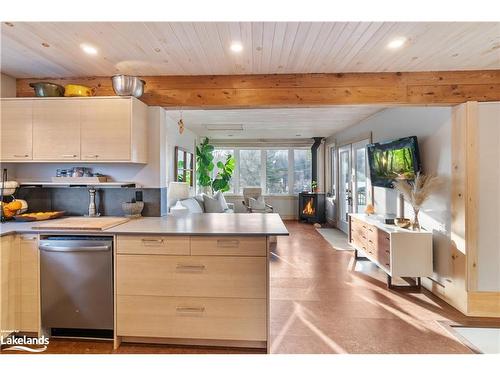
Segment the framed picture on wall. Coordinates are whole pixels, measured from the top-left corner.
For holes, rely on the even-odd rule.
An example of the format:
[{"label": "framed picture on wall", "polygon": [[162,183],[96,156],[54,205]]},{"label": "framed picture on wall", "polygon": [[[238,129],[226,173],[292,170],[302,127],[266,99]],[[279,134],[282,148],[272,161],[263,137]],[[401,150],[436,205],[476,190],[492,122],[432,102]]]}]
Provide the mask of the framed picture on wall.
[{"label": "framed picture on wall", "polygon": [[175,181],[180,182],[187,182],[192,188],[194,177],[194,154],[180,147],[176,146],[175,149],[174,161]]}]

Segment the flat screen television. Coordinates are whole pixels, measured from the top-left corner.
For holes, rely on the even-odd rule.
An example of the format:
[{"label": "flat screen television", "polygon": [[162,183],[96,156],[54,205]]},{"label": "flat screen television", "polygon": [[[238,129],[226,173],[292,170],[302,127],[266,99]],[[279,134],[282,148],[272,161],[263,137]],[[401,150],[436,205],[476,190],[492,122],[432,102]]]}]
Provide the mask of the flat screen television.
[{"label": "flat screen television", "polygon": [[382,143],[375,143],[367,145],[367,152],[370,171],[371,182],[373,186],[392,188],[394,180],[399,179],[405,179],[410,180],[415,178],[417,172],[421,170],[420,158],[417,138],[416,135],[391,141]]}]

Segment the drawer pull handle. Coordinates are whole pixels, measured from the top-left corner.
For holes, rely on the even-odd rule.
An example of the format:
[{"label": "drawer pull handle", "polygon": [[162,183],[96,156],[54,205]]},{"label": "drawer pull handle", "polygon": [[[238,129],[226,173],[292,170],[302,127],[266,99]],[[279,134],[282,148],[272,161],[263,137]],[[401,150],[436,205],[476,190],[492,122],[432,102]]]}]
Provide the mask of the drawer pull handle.
[{"label": "drawer pull handle", "polygon": [[206,266],[204,265],[197,265],[181,264],[177,264],[176,268],[180,270],[189,270],[198,271],[202,271],[206,269]]},{"label": "drawer pull handle", "polygon": [[30,156],[27,154],[16,154],[12,155],[15,157],[24,158],[26,158]]},{"label": "drawer pull handle", "polygon": [[148,239],[144,238],[143,237],[142,242],[146,245],[163,244],[164,240],[165,239]]},{"label": "drawer pull handle", "polygon": [[96,154],[93,155],[86,155],[87,158],[97,158],[100,156]]},{"label": "drawer pull handle", "polygon": [[386,266],[390,266],[390,264],[389,263],[385,263]]},{"label": "drawer pull handle", "polygon": [[78,156],[75,154],[66,154],[61,156],[64,158],[75,158]]},{"label": "drawer pull handle", "polygon": [[217,247],[230,248],[235,248],[239,247],[239,240],[217,240]]},{"label": "drawer pull handle", "polygon": [[202,313],[205,311],[205,307],[191,307],[177,306],[175,311],[182,312],[201,313]]}]

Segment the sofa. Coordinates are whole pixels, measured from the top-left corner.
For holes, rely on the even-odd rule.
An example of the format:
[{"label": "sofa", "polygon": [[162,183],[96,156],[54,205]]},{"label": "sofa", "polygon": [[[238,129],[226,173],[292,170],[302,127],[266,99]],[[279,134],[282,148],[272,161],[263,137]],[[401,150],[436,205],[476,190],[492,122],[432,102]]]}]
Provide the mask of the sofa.
[{"label": "sofa", "polygon": [[187,208],[189,213],[234,213],[234,204],[226,202],[224,196],[221,192],[217,192],[214,196],[210,196],[206,194],[197,195],[195,196],[180,200],[180,204],[186,208]]}]

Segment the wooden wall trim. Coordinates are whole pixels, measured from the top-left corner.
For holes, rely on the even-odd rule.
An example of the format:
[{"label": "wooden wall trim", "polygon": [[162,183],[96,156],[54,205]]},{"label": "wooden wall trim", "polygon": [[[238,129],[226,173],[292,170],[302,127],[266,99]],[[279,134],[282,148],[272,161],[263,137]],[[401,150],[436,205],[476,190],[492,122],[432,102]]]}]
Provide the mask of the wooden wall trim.
[{"label": "wooden wall trim", "polygon": [[[150,76],[142,77],[146,82],[145,92],[141,100],[151,106],[194,108],[235,108],[280,107],[369,104],[384,104],[443,105],[463,103],[469,101],[500,101],[500,69],[488,71],[465,71],[378,73],[286,74],[264,75],[190,76]],[[96,96],[114,96],[110,77],[85,77],[51,78],[43,78],[17,79],[17,97],[28,97],[34,95],[33,89],[28,84],[32,82],[47,81],[61,84],[74,83],[87,85],[96,88]]]},{"label": "wooden wall trim", "polygon": [[500,292],[470,292],[468,295],[468,314],[466,314],[470,316],[487,317],[500,317]]},{"label": "wooden wall trim", "polygon": [[478,215],[479,197],[479,158],[478,135],[479,131],[478,106],[478,102],[468,102],[466,105],[466,172],[467,179],[466,184],[466,209],[465,213],[466,223],[466,240],[467,262],[467,271],[468,291],[476,291],[478,287],[478,223],[479,219]]}]

